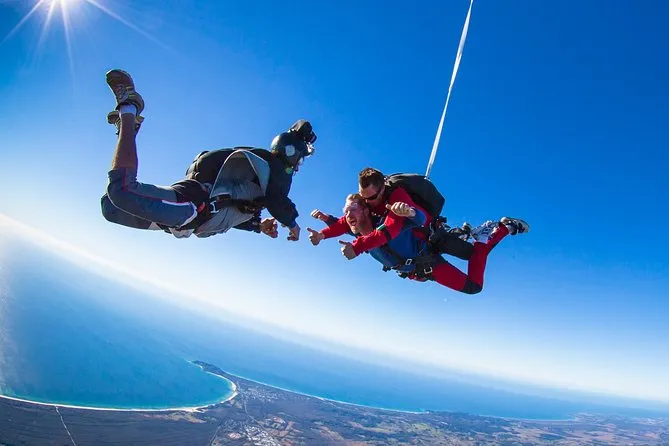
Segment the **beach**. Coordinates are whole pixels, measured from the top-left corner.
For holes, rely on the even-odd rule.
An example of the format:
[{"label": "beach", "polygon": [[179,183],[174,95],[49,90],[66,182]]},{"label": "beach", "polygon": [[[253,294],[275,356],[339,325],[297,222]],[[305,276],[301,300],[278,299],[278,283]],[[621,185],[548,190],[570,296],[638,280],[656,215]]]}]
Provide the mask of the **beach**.
[{"label": "beach", "polygon": [[0,395],[0,398],[15,401],[39,405],[63,408],[102,411],[133,412],[171,412],[175,411],[194,412],[198,411],[220,404],[230,401],[238,395],[238,389],[236,384],[222,376],[209,372],[205,372],[226,380],[231,384],[231,394],[222,400],[204,405],[183,407],[161,408],[113,408],[64,404],[53,402],[44,402],[21,398],[4,395]]}]

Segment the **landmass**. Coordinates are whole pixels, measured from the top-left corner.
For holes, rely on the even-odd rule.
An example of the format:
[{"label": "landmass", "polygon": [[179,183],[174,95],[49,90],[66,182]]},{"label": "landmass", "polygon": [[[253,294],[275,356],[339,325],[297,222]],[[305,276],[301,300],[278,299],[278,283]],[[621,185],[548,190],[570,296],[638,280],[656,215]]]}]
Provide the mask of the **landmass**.
[{"label": "landmass", "polygon": [[59,445],[83,446],[88,445],[255,445],[259,446],[292,445],[559,445],[669,445],[669,418],[632,418],[582,413],[567,421],[534,421],[480,416],[462,413],[442,412],[412,413],[378,409],[332,401],[279,389],[235,376],[202,361],[193,361],[207,372],[218,375],[233,382],[236,388],[236,395],[224,402],[194,410],[154,411],[119,411],[91,410],[59,406],[50,406],[0,398],[0,446]]}]

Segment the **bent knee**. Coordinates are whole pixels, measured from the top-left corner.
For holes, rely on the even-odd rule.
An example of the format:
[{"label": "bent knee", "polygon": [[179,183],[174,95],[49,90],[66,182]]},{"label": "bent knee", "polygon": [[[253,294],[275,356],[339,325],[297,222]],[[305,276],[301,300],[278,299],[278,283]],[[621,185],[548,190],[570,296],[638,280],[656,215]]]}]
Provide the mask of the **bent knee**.
[{"label": "bent knee", "polygon": [[118,210],[111,200],[107,193],[101,197],[101,212],[103,216],[107,221],[111,222],[115,222],[115,218]]},{"label": "bent knee", "polygon": [[465,284],[465,285],[461,291],[466,294],[471,294],[469,295],[477,294],[481,292],[483,288],[483,286],[478,284],[474,282],[469,279],[468,278]]},{"label": "bent knee", "polygon": [[116,181],[110,181],[106,188],[106,192],[105,196],[113,203],[119,200],[123,200],[123,196],[127,193],[127,189],[123,185],[123,183]]},{"label": "bent knee", "polygon": [[127,210],[133,208],[137,199],[137,195],[134,191],[134,184],[124,184],[121,182],[111,182],[107,185],[106,192],[106,197],[112,207]]},{"label": "bent knee", "polygon": [[117,206],[119,206],[119,202],[122,202],[127,199],[130,192],[133,189],[137,187],[136,171],[128,169],[119,169],[121,168],[110,171],[108,175],[109,181],[106,188],[106,196]]}]

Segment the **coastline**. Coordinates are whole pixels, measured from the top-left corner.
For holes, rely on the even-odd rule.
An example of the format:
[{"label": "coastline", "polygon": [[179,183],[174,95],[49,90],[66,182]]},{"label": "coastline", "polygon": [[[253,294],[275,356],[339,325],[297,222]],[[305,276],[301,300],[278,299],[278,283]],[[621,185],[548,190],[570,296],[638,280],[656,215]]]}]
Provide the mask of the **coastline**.
[{"label": "coastline", "polygon": [[[425,409],[421,410],[410,410],[389,408],[342,401],[285,388],[259,381],[236,375],[232,373],[224,371],[226,374],[238,379],[242,379],[247,381],[283,391],[317,399],[322,401],[335,403],[369,409],[380,410],[391,412],[421,415],[436,413],[465,413],[456,411],[438,410]],[[489,415],[474,413],[466,413],[467,415],[479,416],[489,418],[494,418],[508,420],[531,422],[576,422],[578,414],[573,414],[571,418],[551,419],[538,419]]]},{"label": "coastline", "polygon": [[[359,407],[380,410],[402,413],[415,414],[425,414],[436,411],[427,410],[419,411],[413,411],[398,409],[393,409],[348,402],[333,399],[307,393],[285,388],[244,377],[219,369],[224,373],[232,377],[268,387],[286,392],[289,392],[294,394],[313,398],[321,401],[330,402]],[[207,372],[226,379],[229,379],[211,372]],[[210,364],[208,364],[211,366],[219,368]],[[201,365],[195,364],[201,367]]]},{"label": "coastline", "polygon": [[231,384],[231,394],[222,400],[204,405],[168,408],[112,408],[89,406],[82,406],[67,404],[62,404],[50,402],[43,402],[4,395],[0,394],[0,398],[20,402],[38,405],[73,409],[102,411],[125,412],[173,412],[177,411],[186,412],[196,412],[233,400],[239,394],[237,386],[234,382],[222,376],[205,371],[205,373],[209,373],[227,381]]},{"label": "coastline", "polygon": [[[86,410],[118,412],[197,412],[233,400],[239,393],[238,385],[232,380],[222,375],[204,369],[202,365],[196,364],[192,361],[187,361],[201,368],[204,372],[225,380],[231,384],[231,394],[222,400],[203,405],[166,408],[112,408],[89,406],[84,406],[37,401],[0,394],[0,398],[24,403],[63,408]],[[448,413],[461,413],[457,411],[437,410],[426,409],[422,410],[407,410],[375,406],[338,400],[285,388],[241,376],[219,369],[228,376],[264,386],[274,389],[316,399],[325,402],[334,403],[372,410],[380,410],[389,412],[419,415],[424,415],[443,412]],[[571,418],[553,419],[538,419],[467,413],[470,415],[507,420],[526,422],[559,423],[578,421],[578,414],[573,414]]]}]

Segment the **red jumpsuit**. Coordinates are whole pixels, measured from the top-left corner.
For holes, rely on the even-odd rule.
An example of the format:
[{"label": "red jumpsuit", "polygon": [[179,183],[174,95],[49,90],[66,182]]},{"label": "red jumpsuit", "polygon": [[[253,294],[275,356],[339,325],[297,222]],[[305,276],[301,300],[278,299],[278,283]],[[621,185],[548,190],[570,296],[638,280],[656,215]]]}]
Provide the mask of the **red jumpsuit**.
[{"label": "red jumpsuit", "polygon": [[[484,275],[488,254],[509,232],[505,225],[500,226],[493,232],[486,243],[475,242],[472,254],[468,261],[468,269],[466,274],[448,262],[436,264],[432,269],[432,278],[439,284],[467,294],[476,294],[483,289]],[[355,253],[359,255],[364,252],[384,245],[391,239],[397,236],[405,226],[405,217],[400,217],[386,209],[386,205],[398,202],[403,202],[424,212],[428,219],[425,226],[429,225],[430,218],[426,211],[415,203],[404,189],[398,187],[392,191],[385,202],[381,202],[372,212],[378,215],[385,215],[384,223],[368,235],[360,236],[352,243]],[[320,232],[327,238],[336,237],[347,233],[350,229],[344,217],[341,217],[334,223],[325,228]],[[421,240],[427,240],[423,231],[413,229],[414,235]],[[424,281],[428,279],[420,279],[411,274],[410,279]]]}]

